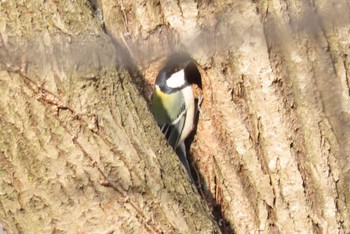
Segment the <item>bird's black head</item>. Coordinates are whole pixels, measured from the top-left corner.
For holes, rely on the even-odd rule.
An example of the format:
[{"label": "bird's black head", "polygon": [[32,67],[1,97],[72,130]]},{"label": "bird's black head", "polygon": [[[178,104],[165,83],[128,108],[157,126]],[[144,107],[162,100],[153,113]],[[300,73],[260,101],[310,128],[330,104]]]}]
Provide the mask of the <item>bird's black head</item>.
[{"label": "bird's black head", "polygon": [[190,64],[193,63],[193,59],[188,55],[186,54],[174,53],[169,57],[165,66],[161,70],[158,75],[156,80],[156,84],[163,92],[168,93],[175,92],[180,90],[188,85],[189,85],[188,78],[189,78],[188,69],[187,69]]}]

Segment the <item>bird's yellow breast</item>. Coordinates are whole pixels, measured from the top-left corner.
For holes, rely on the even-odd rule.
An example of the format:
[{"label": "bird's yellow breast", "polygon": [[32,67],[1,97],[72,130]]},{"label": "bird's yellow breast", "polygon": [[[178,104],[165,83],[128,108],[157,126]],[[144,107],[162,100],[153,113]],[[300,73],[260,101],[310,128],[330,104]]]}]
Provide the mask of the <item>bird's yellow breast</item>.
[{"label": "bird's yellow breast", "polygon": [[173,93],[169,94],[162,92],[158,87],[155,88],[152,98],[152,105],[151,109],[156,119],[159,124],[168,123],[172,120],[176,118],[178,113],[178,109],[181,104],[181,99],[179,95],[179,93]]}]

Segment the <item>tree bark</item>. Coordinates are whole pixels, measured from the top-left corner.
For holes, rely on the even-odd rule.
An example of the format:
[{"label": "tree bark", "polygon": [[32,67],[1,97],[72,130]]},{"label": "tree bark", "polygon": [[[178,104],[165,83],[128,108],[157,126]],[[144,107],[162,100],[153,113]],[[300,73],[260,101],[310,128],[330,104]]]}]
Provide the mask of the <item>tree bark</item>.
[{"label": "tree bark", "polygon": [[161,135],[149,112],[146,103],[132,83],[129,74],[121,65],[117,51],[94,15],[88,1],[66,1],[57,3],[53,1],[2,1],[0,6],[1,32],[0,114],[0,226],[9,233],[191,233],[199,232],[210,233],[219,231],[208,210],[186,178],[176,157]]},{"label": "tree bark", "polygon": [[[250,233],[350,233],[349,205],[350,197],[350,155],[349,40],[349,1],[219,1],[170,0],[148,1],[103,0],[89,2],[81,0],[58,3],[51,1],[4,1],[0,3],[0,60],[1,64],[0,83],[2,92],[0,98],[0,224],[10,233],[84,232],[91,233],[118,232],[206,233],[221,232]],[[202,199],[189,184],[175,155],[165,142],[151,117],[147,107],[155,78],[166,57],[174,51],[188,52],[196,61],[201,74],[204,99],[196,133],[190,148],[192,165]],[[209,214],[210,210],[217,222]]]}]

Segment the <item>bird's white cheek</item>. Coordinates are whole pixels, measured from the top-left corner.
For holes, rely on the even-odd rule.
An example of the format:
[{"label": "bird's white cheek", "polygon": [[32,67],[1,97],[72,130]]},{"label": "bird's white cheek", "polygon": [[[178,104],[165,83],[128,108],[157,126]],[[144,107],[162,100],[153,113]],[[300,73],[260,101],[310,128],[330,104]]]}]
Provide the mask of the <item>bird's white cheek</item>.
[{"label": "bird's white cheek", "polygon": [[183,69],[173,74],[167,79],[166,83],[168,87],[173,88],[178,88],[184,85],[185,83],[185,76],[184,71]]}]

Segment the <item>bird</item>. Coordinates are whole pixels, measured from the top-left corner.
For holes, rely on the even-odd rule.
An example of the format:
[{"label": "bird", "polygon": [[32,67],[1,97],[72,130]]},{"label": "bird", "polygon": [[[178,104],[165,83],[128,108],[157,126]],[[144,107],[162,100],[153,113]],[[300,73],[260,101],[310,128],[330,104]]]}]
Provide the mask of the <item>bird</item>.
[{"label": "bird", "polygon": [[166,64],[160,71],[156,78],[154,92],[153,90],[151,105],[151,111],[155,119],[166,138],[169,144],[175,151],[186,170],[192,182],[194,182],[191,172],[186,151],[185,141],[194,128],[196,111],[194,94],[191,85],[188,80],[190,74],[186,69],[192,62],[185,59],[185,61],[169,60]]}]

